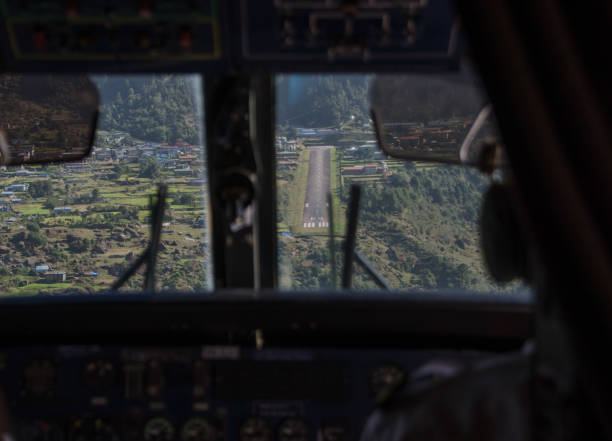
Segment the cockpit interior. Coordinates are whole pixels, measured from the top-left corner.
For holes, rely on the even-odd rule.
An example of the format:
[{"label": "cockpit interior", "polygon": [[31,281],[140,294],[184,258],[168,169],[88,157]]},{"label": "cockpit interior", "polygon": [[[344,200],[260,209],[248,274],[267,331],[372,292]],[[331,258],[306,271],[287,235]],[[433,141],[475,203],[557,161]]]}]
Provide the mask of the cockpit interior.
[{"label": "cockpit interior", "polygon": [[605,57],[612,14],[610,3],[574,4],[551,0],[527,4],[505,0],[0,0],[0,435],[4,441],[292,441],[520,440],[612,439],[611,361],[605,348],[612,340],[612,241],[611,66]]}]

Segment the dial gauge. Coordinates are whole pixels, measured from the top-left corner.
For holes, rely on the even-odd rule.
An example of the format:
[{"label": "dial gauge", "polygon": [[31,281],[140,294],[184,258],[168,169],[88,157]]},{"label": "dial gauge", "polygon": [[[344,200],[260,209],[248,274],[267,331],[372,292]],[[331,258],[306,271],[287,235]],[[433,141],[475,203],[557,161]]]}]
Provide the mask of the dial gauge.
[{"label": "dial gauge", "polygon": [[215,431],[212,425],[206,420],[202,418],[192,418],[185,423],[181,432],[181,441],[213,441],[216,437]]},{"label": "dial gauge", "polygon": [[295,418],[291,418],[286,420],[281,423],[278,429],[278,441],[309,441],[309,428],[307,424],[303,421]]},{"label": "dial gauge", "polygon": [[89,362],[85,366],[83,376],[86,387],[93,389],[107,389],[112,385],[114,378],[114,365],[109,360],[97,360]]},{"label": "dial gauge", "polygon": [[55,364],[49,360],[44,359],[33,361],[26,366],[23,372],[24,391],[28,396],[39,397],[52,396],[55,391],[57,376],[57,369]]},{"label": "dial gauge", "polygon": [[248,418],[242,425],[240,429],[240,441],[272,441],[272,432],[268,423],[264,419],[258,418]]},{"label": "dial gauge", "polygon": [[119,437],[111,425],[100,418],[90,419],[89,418],[84,420],[78,419],[73,422],[69,439],[76,441],[118,441]]},{"label": "dial gauge", "polygon": [[375,395],[377,395],[385,390],[392,390],[401,386],[405,380],[405,373],[399,366],[392,364],[385,364],[377,367],[372,371],[370,385],[371,383],[371,388]]},{"label": "dial gauge", "polygon": [[325,427],[321,430],[322,440],[325,441],[345,441],[347,438],[346,429],[342,426],[329,426]]},{"label": "dial gauge", "polygon": [[18,427],[17,433],[19,441],[60,441],[64,439],[64,435],[59,426],[43,421],[30,421],[22,423]]},{"label": "dial gauge", "polygon": [[145,441],[172,441],[174,438],[174,427],[170,421],[164,418],[154,418],[147,422],[144,428],[144,437]]}]

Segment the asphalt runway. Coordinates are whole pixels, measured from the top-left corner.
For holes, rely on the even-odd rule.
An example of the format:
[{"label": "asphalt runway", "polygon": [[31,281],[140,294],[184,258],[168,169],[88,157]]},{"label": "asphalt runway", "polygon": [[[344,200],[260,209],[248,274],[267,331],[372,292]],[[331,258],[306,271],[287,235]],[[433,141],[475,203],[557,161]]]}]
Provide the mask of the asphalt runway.
[{"label": "asphalt runway", "polygon": [[330,147],[323,146],[321,147],[311,147],[306,191],[305,204],[303,214],[303,228],[327,228],[329,224],[327,202],[327,194],[330,188]]}]

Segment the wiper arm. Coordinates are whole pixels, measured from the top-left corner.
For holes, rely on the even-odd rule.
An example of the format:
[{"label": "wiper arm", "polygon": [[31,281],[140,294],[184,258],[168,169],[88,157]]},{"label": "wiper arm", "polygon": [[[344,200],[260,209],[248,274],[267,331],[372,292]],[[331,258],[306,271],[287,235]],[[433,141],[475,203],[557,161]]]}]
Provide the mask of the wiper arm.
[{"label": "wiper arm", "polygon": [[153,203],[153,198],[151,195],[151,212],[152,216],[151,239],[145,251],[137,259],[118,279],[110,288],[114,291],[118,290],[145,262],[147,267],[143,287],[143,291],[154,291],[155,287],[155,268],[164,216],[168,188],[166,184],[159,184],[156,203]]},{"label": "wiper arm", "polygon": [[352,282],[352,264],[355,248],[356,236],[361,190],[360,186],[353,184],[350,188],[350,196],[347,217],[347,228],[346,237],[344,245],[344,263],[342,281],[342,289],[350,289]]},{"label": "wiper arm", "polygon": [[386,281],[383,277],[366,257],[361,254],[358,250],[354,250],[354,256],[356,263],[358,263],[374,281],[379,287],[385,290],[391,290],[391,287]]},{"label": "wiper arm", "polygon": [[460,148],[459,153],[459,157],[462,164],[469,164],[469,156],[470,148],[474,140],[484,125],[492,111],[492,105],[489,103],[482,108],[478,114],[476,119],[470,128]]},{"label": "wiper arm", "polygon": [[337,289],[337,273],[336,262],[335,239],[333,209],[333,199],[330,192],[327,193],[328,210],[328,214],[329,242],[329,247],[331,270],[331,285],[332,289]]},{"label": "wiper arm", "polygon": [[360,197],[361,195],[361,187],[353,183],[350,190],[350,198],[347,217],[347,233],[344,246],[344,262],[342,284],[343,289],[350,289],[352,284],[352,270],[353,258],[375,282],[378,286],[387,290],[391,290],[390,286],[383,277],[374,267],[360,252],[355,249]]}]

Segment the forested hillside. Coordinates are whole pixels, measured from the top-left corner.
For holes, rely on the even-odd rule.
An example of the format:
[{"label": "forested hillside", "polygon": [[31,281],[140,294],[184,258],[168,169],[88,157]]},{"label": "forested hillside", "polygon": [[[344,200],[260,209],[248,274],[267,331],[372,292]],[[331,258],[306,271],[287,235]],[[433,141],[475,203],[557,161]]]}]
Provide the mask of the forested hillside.
[{"label": "forested hillside", "polygon": [[384,109],[385,116],[398,120],[423,121],[474,116],[486,101],[477,91],[472,77],[467,73],[454,73],[447,75],[286,75],[277,77],[277,106],[278,124],[296,127],[317,127],[340,126],[353,118],[358,123],[368,122],[371,107],[375,106]]},{"label": "forested hillside", "polygon": [[424,122],[457,118],[467,118],[475,116],[485,103],[486,99],[477,88],[473,79],[464,73],[454,73],[446,75],[386,75],[378,77],[371,85],[371,105],[376,108],[385,122]]},{"label": "forested hillside", "polygon": [[188,76],[174,75],[121,76],[105,75],[92,78],[99,88],[102,104],[102,109],[98,130],[129,132],[134,138],[158,142],[174,143],[181,140],[191,143],[198,143],[195,116],[195,95],[192,81]]},{"label": "forested hillside", "polygon": [[277,78],[277,93],[279,98],[277,102],[277,123],[281,125],[288,124],[294,127],[316,127],[337,126],[346,122],[354,115],[356,122],[367,122],[369,113],[369,102],[368,93],[370,77],[362,75],[284,75]]},{"label": "forested hillside", "polygon": [[[478,220],[482,195],[488,180],[475,170],[449,166],[415,165],[409,162],[400,167],[396,167],[386,181],[364,186],[362,197],[356,248],[361,251],[392,287],[404,289],[468,289],[474,291],[486,291],[499,289],[488,276],[482,262],[478,232]],[[328,248],[328,238],[322,234],[281,240],[280,250],[282,269],[288,273],[283,283],[298,289],[330,288],[330,272]],[[377,288],[371,278],[357,269],[353,286],[359,289]],[[349,187],[337,189],[341,196],[341,213],[345,216]],[[338,263],[342,262],[342,251],[339,245],[336,258]]]},{"label": "forested hillside", "polygon": [[[331,145],[331,171],[330,190],[332,197],[336,238],[344,235],[349,191],[352,184],[359,184],[362,190],[356,247],[394,289],[461,289],[484,292],[516,289],[515,285],[500,288],[489,276],[483,264],[479,234],[479,220],[482,197],[489,183],[488,177],[471,168],[392,160],[376,150],[371,127],[365,126],[372,104],[384,113],[385,121],[417,123],[416,134],[424,127],[433,128],[418,140],[427,148],[440,141],[460,144],[467,130],[445,130],[446,138],[435,139],[436,130],[453,126],[452,119],[468,120],[474,117],[486,101],[470,74],[456,73],[452,75],[371,76],[303,75],[282,77],[277,83],[278,102],[277,109],[279,129],[290,137],[298,136],[296,149],[280,150],[281,166],[278,171],[279,225],[283,233],[279,239],[280,283],[284,288],[305,289],[327,288],[338,285],[332,278],[328,231],[324,228],[306,228],[308,220],[303,218],[311,149]],[[356,268],[352,286],[358,289],[377,289],[376,283],[362,271]],[[333,127],[341,129],[329,135],[313,134],[300,137],[298,131],[287,130],[299,127]],[[340,238],[335,249],[337,264],[342,262],[342,242]]]}]

